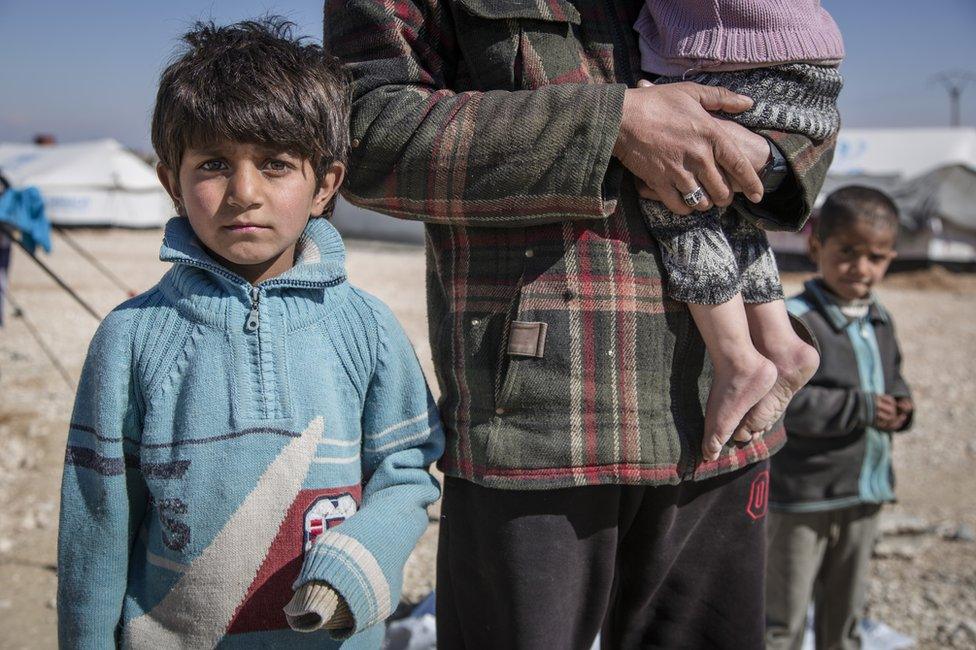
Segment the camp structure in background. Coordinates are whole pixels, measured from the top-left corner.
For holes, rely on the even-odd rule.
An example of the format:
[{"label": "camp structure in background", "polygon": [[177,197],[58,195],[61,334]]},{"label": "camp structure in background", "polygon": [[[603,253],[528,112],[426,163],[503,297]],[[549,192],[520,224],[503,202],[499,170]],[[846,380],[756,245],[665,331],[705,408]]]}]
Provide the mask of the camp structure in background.
[{"label": "camp structure in background", "polygon": [[[961,269],[976,269],[976,128],[906,128],[872,129],[842,129],[839,137],[834,159],[817,205],[833,190],[848,184],[863,184],[878,188],[891,196],[899,206],[902,218],[897,266],[904,268],[924,267],[934,263]],[[420,222],[394,219],[339,201],[333,221],[343,236],[416,243],[424,242],[423,226]],[[806,255],[808,229],[801,233],[769,232],[769,238],[784,269],[810,269]]]},{"label": "camp structure in background", "polygon": [[353,238],[377,240],[415,244],[423,244],[425,240],[424,226],[421,222],[394,218],[353,205],[341,197],[337,201],[333,217],[331,221],[344,238]]},{"label": "camp structure in background", "polygon": [[[897,266],[918,267],[935,263],[957,268],[976,269],[976,128],[893,128],[889,129],[843,129],[839,135],[835,156],[818,203],[832,190],[847,184],[865,184],[881,189],[894,198],[903,216]],[[16,188],[36,186],[43,197],[48,218],[56,227],[81,226],[162,227],[173,214],[172,204],[159,183],[152,166],[114,140],[106,140],[58,145],[0,144],[0,173]],[[421,244],[425,237],[422,223],[393,218],[354,206],[339,198],[332,221],[344,237]],[[784,269],[806,267],[806,233],[770,233],[770,240]]]},{"label": "camp structure in background", "polygon": [[160,228],[173,213],[172,203],[158,181],[155,171],[149,164],[114,140],[105,139],[78,143],[46,145],[0,143],[0,172],[14,188],[36,187],[40,191],[48,218],[54,226],[110,226],[134,228]]},{"label": "camp structure in background", "polygon": [[[850,184],[868,185],[883,191],[893,198],[900,210],[902,226],[898,244],[899,257],[895,266],[902,268],[917,268],[937,264],[959,269],[976,270],[976,128],[903,128],[899,129],[844,129],[840,133],[834,159],[818,201],[818,206],[831,191]],[[807,264],[805,259],[807,233],[768,233],[783,269],[802,268]]]}]

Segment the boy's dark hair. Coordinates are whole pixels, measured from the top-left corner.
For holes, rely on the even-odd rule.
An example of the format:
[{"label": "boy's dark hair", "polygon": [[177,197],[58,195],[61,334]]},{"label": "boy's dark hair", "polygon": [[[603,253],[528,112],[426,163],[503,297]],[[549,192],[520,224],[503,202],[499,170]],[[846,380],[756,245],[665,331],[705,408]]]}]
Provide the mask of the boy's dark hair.
[{"label": "boy's dark hair", "polygon": [[[280,17],[270,16],[220,27],[211,22],[199,22],[181,38],[185,47],[161,75],[152,121],[152,144],[163,165],[177,175],[185,149],[226,139],[282,149],[310,161],[318,183],[333,162],[346,163],[349,146],[349,104],[348,87],[337,60],[316,44],[292,37],[293,24]],[[324,214],[331,214],[331,204]]]},{"label": "boy's dark hair", "polygon": [[899,224],[899,214],[897,206],[889,196],[880,190],[865,186],[850,185],[838,189],[827,196],[819,211],[814,230],[815,236],[822,242],[837,231],[848,227],[858,221],[866,221],[878,227],[887,227],[897,231]]}]

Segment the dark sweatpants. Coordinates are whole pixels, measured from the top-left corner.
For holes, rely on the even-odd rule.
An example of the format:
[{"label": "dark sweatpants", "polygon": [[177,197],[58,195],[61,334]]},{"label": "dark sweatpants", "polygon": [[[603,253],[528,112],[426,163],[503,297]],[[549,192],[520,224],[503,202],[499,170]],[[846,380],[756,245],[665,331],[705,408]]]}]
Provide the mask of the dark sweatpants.
[{"label": "dark sweatpants", "polygon": [[763,647],[764,617],[765,521],[769,466],[767,461],[713,479],[661,487],[597,486],[544,491],[520,491],[485,488],[461,479],[447,477],[442,508],[437,572],[437,628],[439,648],[572,650],[589,648],[602,628],[603,648],[726,648],[744,650]]}]

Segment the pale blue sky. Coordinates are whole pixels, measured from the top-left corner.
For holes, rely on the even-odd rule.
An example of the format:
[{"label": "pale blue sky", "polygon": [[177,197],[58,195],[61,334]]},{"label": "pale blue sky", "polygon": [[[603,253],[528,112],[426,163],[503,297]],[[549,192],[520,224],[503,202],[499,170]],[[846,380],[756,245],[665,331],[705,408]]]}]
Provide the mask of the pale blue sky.
[{"label": "pale blue sky", "polygon": [[[140,2],[132,0],[38,0],[34,2],[0,0],[0,141],[28,141],[35,132],[52,132],[63,142],[110,136],[138,149],[149,149],[148,124],[158,74],[176,46],[178,36],[196,19],[209,18],[225,23],[270,12],[287,16],[297,24],[299,33],[321,39],[322,2],[315,0],[265,0]],[[843,30],[848,56],[842,68],[847,82],[841,98],[841,110],[846,126],[947,126],[950,112],[945,90],[929,81],[932,74],[947,69],[964,69],[976,74],[976,0],[823,0]],[[974,83],[963,96],[962,124],[976,126],[976,87]]]}]

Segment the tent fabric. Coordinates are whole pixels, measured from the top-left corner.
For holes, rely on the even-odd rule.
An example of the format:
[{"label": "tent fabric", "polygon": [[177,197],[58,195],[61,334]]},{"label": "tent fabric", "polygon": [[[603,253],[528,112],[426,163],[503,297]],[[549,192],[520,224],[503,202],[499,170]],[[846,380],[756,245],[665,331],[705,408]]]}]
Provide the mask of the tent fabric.
[{"label": "tent fabric", "polygon": [[976,128],[965,127],[961,128],[938,128],[844,129],[840,131],[830,174],[837,175],[859,174],[877,176],[895,176],[903,178],[911,178],[946,166],[959,165],[976,170]]},{"label": "tent fabric", "polygon": [[[818,206],[831,191],[852,184],[874,187],[889,195],[898,205],[903,228],[898,247],[901,258],[976,263],[976,128],[910,128],[905,129],[844,129],[840,132],[834,160],[818,200]],[[799,252],[806,248],[800,237],[782,237],[770,241],[777,252]]]},{"label": "tent fabric", "polygon": [[930,219],[937,218],[976,233],[976,168],[959,165],[953,165],[940,168],[902,184],[891,192],[902,213],[918,226],[922,226]]},{"label": "tent fabric", "polygon": [[39,191],[34,186],[23,189],[9,188],[0,195],[0,222],[13,228],[21,233],[21,241],[28,250],[32,252],[39,245],[47,252],[51,252],[50,225],[45,213],[45,206]]},{"label": "tent fabric", "polygon": [[33,185],[40,190],[50,221],[57,225],[104,225],[130,227],[161,227],[173,213],[172,203],[160,184],[152,167],[115,140],[106,140],[46,146],[0,143],[0,171],[15,189]]},{"label": "tent fabric", "polygon": [[908,230],[916,230],[927,226],[934,217],[976,234],[976,168],[960,165],[947,165],[913,178],[902,178],[895,176],[880,176],[865,174],[838,175],[830,173],[825,181],[818,201],[818,205],[829,194],[835,190],[848,185],[862,185],[875,188],[889,195],[898,206],[902,223]]}]

